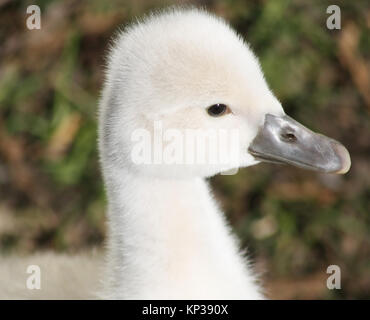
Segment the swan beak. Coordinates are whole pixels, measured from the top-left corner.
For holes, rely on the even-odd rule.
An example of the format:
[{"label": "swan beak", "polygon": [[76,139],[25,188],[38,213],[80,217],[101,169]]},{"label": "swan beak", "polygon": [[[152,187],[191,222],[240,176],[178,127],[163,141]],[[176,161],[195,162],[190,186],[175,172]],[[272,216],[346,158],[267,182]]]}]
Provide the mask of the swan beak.
[{"label": "swan beak", "polygon": [[266,114],[263,126],[259,130],[248,150],[257,160],[276,163],[284,163],[307,169],[328,173],[344,174],[348,171],[351,165],[351,161],[350,156],[347,150],[342,144],[335,140],[320,134],[314,132],[305,127],[293,119],[286,115],[282,116],[275,116],[270,114]]}]

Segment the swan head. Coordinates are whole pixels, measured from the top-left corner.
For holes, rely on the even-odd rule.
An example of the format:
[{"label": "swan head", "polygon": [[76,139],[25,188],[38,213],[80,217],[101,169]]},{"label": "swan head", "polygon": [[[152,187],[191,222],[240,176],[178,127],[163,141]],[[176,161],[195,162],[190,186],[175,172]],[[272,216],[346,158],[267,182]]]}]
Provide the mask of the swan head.
[{"label": "swan head", "polygon": [[281,104],[268,87],[257,59],[247,44],[222,19],[198,9],[173,9],[150,16],[130,27],[118,36],[109,55],[106,81],[100,105],[100,128],[99,137],[102,160],[106,168],[113,169],[128,168],[140,174],[175,178],[199,176],[205,177],[235,168],[253,165],[263,161],[292,164],[301,167],[326,172],[344,173],[350,168],[350,159],[347,151],[339,142],[313,132],[286,115]]}]

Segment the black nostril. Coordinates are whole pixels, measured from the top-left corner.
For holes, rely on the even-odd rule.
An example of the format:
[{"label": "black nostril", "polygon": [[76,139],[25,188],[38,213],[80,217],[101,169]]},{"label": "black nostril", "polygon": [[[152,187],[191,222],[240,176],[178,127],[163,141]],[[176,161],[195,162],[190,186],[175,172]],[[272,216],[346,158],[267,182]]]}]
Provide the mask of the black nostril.
[{"label": "black nostril", "polygon": [[296,136],[292,133],[286,132],[284,132],[280,134],[281,139],[286,142],[295,142],[297,140]]}]

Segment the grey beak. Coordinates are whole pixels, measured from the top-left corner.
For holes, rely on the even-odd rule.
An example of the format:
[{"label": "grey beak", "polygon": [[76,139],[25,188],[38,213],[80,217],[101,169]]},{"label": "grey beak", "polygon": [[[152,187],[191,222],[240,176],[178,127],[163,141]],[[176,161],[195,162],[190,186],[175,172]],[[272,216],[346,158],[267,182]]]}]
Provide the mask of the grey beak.
[{"label": "grey beak", "polygon": [[340,143],[330,138],[312,131],[302,125],[293,119],[286,115],[279,117],[267,113],[263,125],[252,142],[248,150],[256,159],[269,162],[278,163],[285,163],[297,166],[303,168],[328,173],[344,174],[348,171],[351,165],[350,157],[346,148]]}]

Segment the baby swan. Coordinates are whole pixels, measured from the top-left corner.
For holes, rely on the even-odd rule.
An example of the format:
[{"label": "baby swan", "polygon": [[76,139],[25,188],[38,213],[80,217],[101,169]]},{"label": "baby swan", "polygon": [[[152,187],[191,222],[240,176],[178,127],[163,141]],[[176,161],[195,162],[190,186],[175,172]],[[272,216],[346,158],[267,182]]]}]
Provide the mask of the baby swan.
[{"label": "baby swan", "polygon": [[[238,241],[231,233],[222,213],[213,199],[205,178],[227,170],[254,165],[261,161],[293,164],[300,167],[326,172],[345,173],[350,168],[350,158],[345,148],[334,140],[314,133],[287,116],[265,82],[258,62],[246,43],[222,20],[204,11],[193,9],[173,9],[148,17],[128,28],[117,37],[109,56],[106,79],[99,108],[99,151],[108,201],[108,249],[103,277],[104,286],[98,297],[118,299],[257,299],[265,297],[239,247]],[[48,253],[24,258],[0,258],[0,299],[95,299],[98,283],[99,255],[62,256]],[[41,290],[29,290],[26,286],[28,265],[38,265],[41,269]],[[196,140],[188,140],[190,132]]]},{"label": "baby swan", "polygon": [[[290,164],[323,172],[344,173],[350,168],[350,159],[347,151],[340,143],[311,131],[287,116],[266,83],[257,59],[248,46],[222,19],[198,9],[172,9],[148,17],[128,28],[117,37],[109,55],[106,77],[99,109],[99,146],[101,163],[108,199],[108,248],[102,297],[117,299],[262,299],[263,293],[239,248],[238,242],[232,234],[204,179],[234,168],[250,166],[265,161]],[[178,137],[186,137],[189,132],[203,133],[213,131],[234,138],[221,144],[221,135],[208,136],[204,145],[186,143]],[[224,157],[212,157],[209,147],[213,142],[217,147],[218,155],[233,155],[225,161]],[[202,161],[186,161],[196,159],[203,152]]]}]

